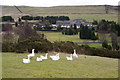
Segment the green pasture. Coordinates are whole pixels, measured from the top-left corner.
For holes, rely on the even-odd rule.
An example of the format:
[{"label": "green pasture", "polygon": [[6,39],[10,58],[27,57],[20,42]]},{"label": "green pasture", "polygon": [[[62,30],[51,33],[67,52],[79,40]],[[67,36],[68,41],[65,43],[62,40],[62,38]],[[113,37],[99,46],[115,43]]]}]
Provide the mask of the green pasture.
[{"label": "green pasture", "polygon": [[[93,41],[95,40],[89,40],[81,39],[80,40],[79,35],[62,35],[62,33],[61,32],[57,32],[43,31],[36,31],[39,33],[44,33],[45,34],[45,38],[52,42],[57,41],[66,41],[79,42],[84,42],[81,44],[86,45],[88,45],[92,47],[101,48],[102,46],[102,44],[100,43],[83,43],[86,42],[97,42],[101,40],[97,40]],[[111,40],[109,34],[105,34],[103,35],[105,39],[108,41],[110,41]],[[103,36],[99,34],[101,38]],[[80,43],[79,45],[81,45]],[[106,37],[107,38],[105,38],[105,37]]]},{"label": "green pasture", "polygon": [[[31,60],[31,63],[29,64],[24,64],[22,63],[22,59],[27,57],[28,54],[27,53],[23,54],[13,53],[2,53],[2,77],[5,78],[117,78],[118,76],[118,59],[109,58],[93,56],[79,55],[78,54],[79,58],[77,59],[72,60],[74,61],[68,61],[66,60],[66,56],[69,56],[69,54],[61,53],[60,56],[61,59],[57,61],[53,61],[49,58],[48,60],[45,60],[41,62],[37,62],[36,59],[39,55],[41,55],[40,53],[36,54]],[[48,57],[49,56],[54,54],[53,53],[49,53]],[[44,54],[44,53],[42,54],[43,56]]]},{"label": "green pasture", "polygon": [[[79,35],[62,35],[62,33],[61,32],[57,32],[45,31],[38,31],[38,33],[44,33],[45,35],[45,39],[46,37],[49,41],[53,42],[54,41],[66,41],[79,42],[93,42],[93,40],[84,40],[79,38]],[[96,41],[97,41],[97,40],[96,39]]]}]

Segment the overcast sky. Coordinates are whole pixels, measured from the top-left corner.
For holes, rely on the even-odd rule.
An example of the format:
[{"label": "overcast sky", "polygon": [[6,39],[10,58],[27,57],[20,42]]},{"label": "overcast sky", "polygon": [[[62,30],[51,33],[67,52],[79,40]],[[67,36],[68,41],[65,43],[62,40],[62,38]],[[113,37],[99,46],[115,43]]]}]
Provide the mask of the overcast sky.
[{"label": "overcast sky", "polygon": [[104,4],[111,5],[118,5],[119,0],[0,0],[0,5],[14,5],[18,6],[22,5],[29,6],[36,6],[45,7],[54,6],[69,5],[106,5]]}]

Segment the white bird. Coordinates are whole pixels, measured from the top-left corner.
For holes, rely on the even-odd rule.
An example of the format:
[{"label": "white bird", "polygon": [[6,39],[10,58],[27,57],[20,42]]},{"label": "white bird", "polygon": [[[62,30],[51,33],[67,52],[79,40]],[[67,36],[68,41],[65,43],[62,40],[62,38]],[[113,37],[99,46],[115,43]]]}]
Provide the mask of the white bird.
[{"label": "white bird", "polygon": [[28,59],[23,58],[23,63],[30,63],[30,58],[28,56]]},{"label": "white bird", "polygon": [[77,56],[76,51],[74,48],[73,58],[78,58],[78,54]]},{"label": "white bird", "polygon": [[31,58],[35,56],[34,50],[36,49],[32,49],[32,54],[26,55],[30,58]]},{"label": "white bird", "polygon": [[73,60],[72,55],[71,53],[70,57],[66,57],[66,59],[70,61]]},{"label": "white bird", "polygon": [[59,53],[53,56],[50,56],[51,59],[55,61],[59,60],[60,59],[59,54]]},{"label": "white bird", "polygon": [[41,54],[41,58],[44,59],[49,59],[47,57],[48,53],[47,52],[45,56],[42,56]]},{"label": "white bird", "polygon": [[36,61],[42,61],[42,58],[41,57],[37,57]]}]

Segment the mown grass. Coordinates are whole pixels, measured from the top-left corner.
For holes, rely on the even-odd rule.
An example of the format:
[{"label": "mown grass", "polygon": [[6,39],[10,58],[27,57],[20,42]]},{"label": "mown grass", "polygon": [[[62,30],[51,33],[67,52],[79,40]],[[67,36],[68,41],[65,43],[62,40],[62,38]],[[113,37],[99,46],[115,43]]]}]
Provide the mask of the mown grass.
[{"label": "mown grass", "polygon": [[[60,55],[61,59],[58,61],[52,61],[51,59],[45,60],[41,62],[36,62],[36,57],[40,55],[41,54],[36,54],[34,58],[31,59],[31,63],[29,64],[23,64],[22,61],[23,58],[26,58],[27,54],[23,54],[9,53],[2,53],[2,61],[3,59],[2,68],[3,66],[2,71],[3,71],[2,76],[4,78],[117,78],[118,76],[118,59],[107,58],[94,56],[78,55],[80,57],[77,59],[72,60],[74,61],[68,61],[66,60],[66,56],[68,56],[68,54],[61,53]],[[49,53],[49,55],[53,55],[53,53]]]}]

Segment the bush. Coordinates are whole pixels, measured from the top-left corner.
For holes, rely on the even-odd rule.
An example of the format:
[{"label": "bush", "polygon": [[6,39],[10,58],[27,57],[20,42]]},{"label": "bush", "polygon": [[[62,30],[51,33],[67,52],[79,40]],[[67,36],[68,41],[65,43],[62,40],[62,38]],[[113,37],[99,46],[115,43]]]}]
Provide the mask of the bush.
[{"label": "bush", "polygon": [[85,49],[85,53],[84,51],[85,55],[99,56],[104,57],[116,58],[119,58],[120,56],[120,51],[113,51],[106,49],[100,48],[96,48],[85,46],[82,47]]},{"label": "bush", "polygon": [[108,45],[107,49],[110,50],[112,50],[112,46],[110,45]]},{"label": "bush", "polygon": [[62,31],[63,30],[63,26],[62,28],[60,24],[57,28],[58,31]]},{"label": "bush", "polygon": [[78,34],[77,30],[76,30],[72,28],[65,28],[62,30],[62,34],[65,35],[74,35]]},{"label": "bush", "polygon": [[72,42],[66,41],[68,42],[54,42],[53,45],[53,50],[58,52],[62,52],[69,53],[69,54],[73,53],[73,51],[75,48],[78,54],[82,54],[83,53],[81,49],[82,49],[80,46]]},{"label": "bush", "polygon": [[105,48],[109,47],[108,46],[108,44],[106,40],[102,43],[102,47]]},{"label": "bush", "polygon": [[31,52],[31,48],[32,50],[34,48],[36,52],[45,52],[53,50],[52,49],[52,43],[45,39],[40,38],[36,37],[30,37],[28,38],[23,41],[18,42],[18,44],[16,46],[16,52],[20,53],[18,52],[22,53],[20,52],[25,52],[26,51]]},{"label": "bush", "polygon": [[7,42],[2,42],[2,52],[14,52],[15,50],[15,43]]}]

